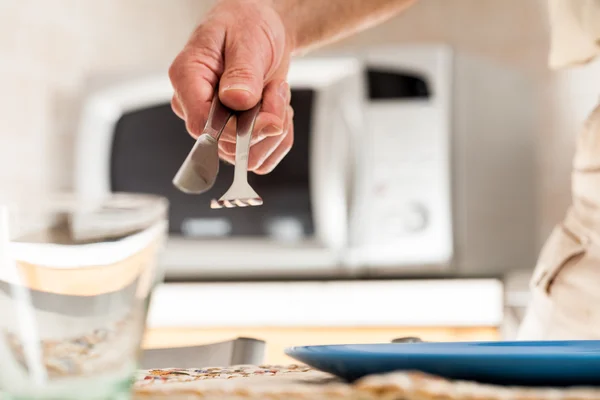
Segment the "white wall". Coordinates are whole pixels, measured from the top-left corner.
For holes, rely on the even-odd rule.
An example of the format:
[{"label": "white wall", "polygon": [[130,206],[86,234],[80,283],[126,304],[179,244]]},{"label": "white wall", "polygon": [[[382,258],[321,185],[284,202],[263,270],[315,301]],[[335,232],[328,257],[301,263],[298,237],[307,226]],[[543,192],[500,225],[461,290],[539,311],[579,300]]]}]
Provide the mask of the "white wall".
[{"label": "white wall", "polygon": [[[0,194],[20,192],[32,197],[49,190],[69,188],[72,163],[72,145],[79,103],[87,79],[98,74],[138,70],[166,69],[211,1],[193,0],[54,0],[50,1],[21,0],[0,2]],[[554,222],[561,216],[569,200],[569,172],[575,132],[574,122],[556,123],[548,117],[557,92],[552,85],[553,77],[546,68],[548,41],[545,0],[422,0],[417,5],[403,15],[376,28],[337,44],[336,48],[348,48],[382,43],[445,42],[462,52],[474,53],[523,70],[538,84],[540,100],[547,105],[541,115],[546,122],[534,134],[539,145],[538,169],[539,239],[541,243]]]},{"label": "white wall", "polygon": [[44,191],[69,188],[71,179],[73,139],[82,92],[87,80],[95,75],[137,70],[165,70],[184,43],[210,2],[194,0],[48,0],[0,1],[0,194],[20,192],[28,196],[35,196]]}]

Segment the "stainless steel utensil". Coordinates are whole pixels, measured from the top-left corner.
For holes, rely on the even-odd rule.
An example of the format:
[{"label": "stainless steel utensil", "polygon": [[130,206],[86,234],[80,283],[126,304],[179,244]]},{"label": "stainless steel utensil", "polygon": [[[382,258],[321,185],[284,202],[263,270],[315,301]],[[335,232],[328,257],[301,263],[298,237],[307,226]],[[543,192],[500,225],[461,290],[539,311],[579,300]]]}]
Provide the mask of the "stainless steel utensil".
[{"label": "stainless steel utensil", "polygon": [[237,113],[236,144],[236,151],[233,183],[224,195],[218,200],[213,200],[210,207],[216,209],[225,207],[230,208],[236,207],[257,206],[263,204],[263,200],[254,190],[247,181],[248,161],[251,137],[255,121],[260,109],[260,103],[251,109],[243,112]]},{"label": "stainless steel utensil", "polygon": [[172,183],[180,190],[185,193],[192,194],[200,194],[206,192],[213,186],[219,170],[218,141],[229,120],[233,114],[233,111],[221,104],[218,98],[218,91],[216,90],[211,106],[205,128],[175,176]]},{"label": "stainless steel utensil", "polygon": [[200,194],[205,192],[213,186],[219,170],[218,141],[230,118],[236,115],[236,152],[233,184],[219,200],[211,200],[211,208],[230,208],[262,205],[262,199],[252,188],[247,181],[248,157],[252,132],[257,115],[258,116],[261,104],[258,104],[250,110],[239,112],[234,111],[226,107],[219,101],[217,88],[205,128],[174,178],[173,183],[179,190],[189,194]]}]

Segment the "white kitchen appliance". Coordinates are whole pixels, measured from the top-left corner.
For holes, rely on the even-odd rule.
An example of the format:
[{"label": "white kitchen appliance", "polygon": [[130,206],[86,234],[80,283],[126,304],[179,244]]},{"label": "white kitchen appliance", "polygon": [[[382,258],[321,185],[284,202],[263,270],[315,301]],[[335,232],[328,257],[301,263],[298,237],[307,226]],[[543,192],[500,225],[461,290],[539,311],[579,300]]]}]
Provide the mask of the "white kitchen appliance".
[{"label": "white kitchen appliance", "polygon": [[[536,108],[532,84],[524,74],[481,58],[435,46],[413,46],[409,47],[385,47],[368,50],[358,55],[369,72],[370,97],[365,110],[368,136],[355,156],[357,173],[348,264],[371,274],[421,273],[430,270],[445,271],[452,270],[461,275],[481,275],[498,274],[516,268],[529,268],[535,260],[535,196],[533,139]],[[416,95],[411,98],[395,98],[389,95],[389,87],[393,85],[393,73],[411,78]],[[385,96],[376,96],[377,89]]]},{"label": "white kitchen appliance", "polygon": [[[289,74],[295,118],[295,147],[269,176],[251,176],[252,184],[264,199],[264,206],[240,209],[210,210],[209,203],[214,194],[187,196],[173,188],[170,181],[193,144],[182,122],[170,111],[171,86],[164,74],[128,79],[91,91],[84,105],[76,150],[75,187],[80,194],[125,191],[157,193],[171,199],[171,235],[165,258],[168,278],[179,279],[326,277],[433,275],[498,275],[510,269],[532,265],[534,258],[534,216],[532,91],[525,76],[487,61],[458,54],[443,46],[402,46],[372,49],[365,52],[294,60]],[[231,166],[223,165],[214,190],[216,194],[231,182]]]}]

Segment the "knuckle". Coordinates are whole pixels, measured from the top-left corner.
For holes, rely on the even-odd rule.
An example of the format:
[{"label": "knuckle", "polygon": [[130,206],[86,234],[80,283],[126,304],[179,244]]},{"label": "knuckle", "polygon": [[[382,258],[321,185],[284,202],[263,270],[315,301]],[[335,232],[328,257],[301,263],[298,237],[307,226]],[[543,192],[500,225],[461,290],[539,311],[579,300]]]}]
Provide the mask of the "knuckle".
[{"label": "knuckle", "polygon": [[197,69],[198,67],[207,71],[214,77],[219,76],[222,72],[222,53],[220,50],[204,46],[190,48],[188,51],[187,61],[191,68]]},{"label": "knuckle", "polygon": [[219,141],[219,143],[235,143],[236,139],[236,134],[234,130],[229,128],[229,124],[221,134]]},{"label": "knuckle", "polygon": [[174,114],[178,116],[180,118],[184,118],[184,116],[182,110],[179,108],[180,107],[173,102],[171,104],[171,108]]},{"label": "knuckle", "polygon": [[189,117],[186,121],[186,127],[189,133],[193,136],[199,136],[202,132],[204,128],[204,122],[199,119],[189,119]]},{"label": "knuckle", "polygon": [[222,45],[223,29],[210,25],[201,25],[192,36],[190,40],[172,63],[168,71],[169,78],[176,90],[178,83],[185,84],[182,81],[189,75],[189,71],[198,67],[205,68],[215,75],[219,75],[222,71],[223,52]]},{"label": "knuckle", "polygon": [[177,85],[179,81],[184,74],[185,66],[185,62],[182,58],[181,53],[173,62],[169,68],[168,73],[171,82],[175,89],[177,89]]},{"label": "knuckle", "polygon": [[202,61],[210,63],[219,63],[223,57],[223,53],[221,49],[217,46],[207,45],[202,46],[197,46],[190,49],[190,53],[191,58],[195,61]]},{"label": "knuckle", "polygon": [[219,143],[219,148],[222,153],[226,154],[231,155],[235,154],[235,145],[230,143],[222,142]]},{"label": "knuckle", "polygon": [[288,131],[282,141],[282,142],[281,146],[287,149],[287,151],[293,147],[294,139],[294,137],[293,130],[288,130]]},{"label": "knuckle", "polygon": [[217,22],[209,21],[200,25],[193,34],[192,37],[186,46],[185,51],[191,59],[203,58],[217,61],[222,59],[222,44],[227,27]]},{"label": "knuckle", "polygon": [[257,75],[255,71],[255,67],[249,63],[247,64],[238,64],[230,67],[225,71],[224,78],[228,79],[237,80],[252,81],[257,79]]},{"label": "knuckle", "polygon": [[172,99],[171,100],[171,107],[173,111],[177,113],[179,111],[180,111],[181,106],[178,100],[176,95],[173,95]]}]

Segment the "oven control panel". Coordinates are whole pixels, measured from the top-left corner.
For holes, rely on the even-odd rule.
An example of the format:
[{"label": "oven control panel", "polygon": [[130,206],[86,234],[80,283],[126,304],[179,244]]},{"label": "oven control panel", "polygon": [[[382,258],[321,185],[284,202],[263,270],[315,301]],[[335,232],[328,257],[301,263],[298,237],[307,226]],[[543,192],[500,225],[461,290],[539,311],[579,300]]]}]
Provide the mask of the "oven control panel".
[{"label": "oven control panel", "polygon": [[369,102],[367,106],[365,136],[357,155],[357,205],[353,219],[354,255],[356,264],[367,268],[433,265],[442,268],[451,261],[453,253],[451,200],[450,141],[451,126],[449,96],[450,86],[449,55],[443,51],[421,52],[413,57],[387,53],[369,55],[366,60],[369,80]]}]

